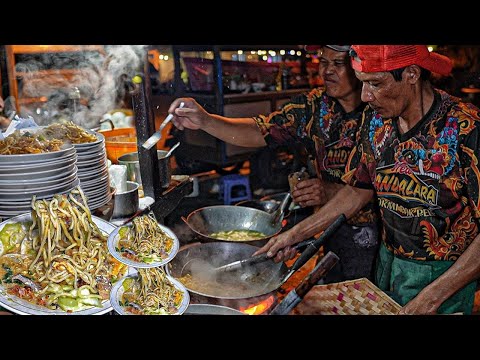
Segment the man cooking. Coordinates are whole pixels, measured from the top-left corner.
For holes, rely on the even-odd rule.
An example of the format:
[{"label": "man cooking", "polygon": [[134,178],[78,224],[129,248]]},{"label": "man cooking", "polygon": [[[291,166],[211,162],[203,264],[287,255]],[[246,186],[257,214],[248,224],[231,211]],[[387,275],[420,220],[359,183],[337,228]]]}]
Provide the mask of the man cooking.
[{"label": "man cooking", "polygon": [[[216,137],[235,145],[253,147],[302,143],[316,160],[318,178],[300,181],[292,193],[293,200],[301,206],[321,206],[340,189],[345,185],[341,181],[350,152],[354,146],[354,142],[359,123],[366,105],[360,98],[361,86],[350,65],[350,60],[348,55],[349,45],[326,45],[322,48],[319,70],[325,84],[325,89],[319,88],[293,99],[280,110],[266,116],[262,115],[252,118],[235,119],[207,113],[194,99],[186,98],[177,99],[171,104],[169,112],[175,115],[172,121],[177,128],[201,129]],[[341,260],[327,275],[326,282],[334,282],[363,277],[372,277],[374,260],[378,250],[377,216],[370,201],[357,209],[358,213],[331,238],[325,246],[325,251],[334,251]],[[181,101],[186,105],[182,108],[178,108]]]},{"label": "man cooking", "polygon": [[313,230],[323,229],[341,213],[352,215],[351,208],[360,206],[368,198],[367,193],[376,189],[383,227],[379,259],[376,270],[376,284],[401,304],[403,314],[472,313],[476,281],[480,275],[480,196],[480,171],[478,165],[480,154],[480,116],[478,108],[433,87],[428,79],[431,72],[447,75],[451,69],[451,62],[448,58],[428,51],[425,45],[353,45],[352,50],[352,65],[358,78],[363,82],[362,100],[369,103],[371,114],[365,117],[344,178],[352,187],[345,187],[318,213],[292,229],[295,235],[281,234],[278,238],[270,240],[258,253],[267,252],[273,256],[277,251],[308,237]]}]

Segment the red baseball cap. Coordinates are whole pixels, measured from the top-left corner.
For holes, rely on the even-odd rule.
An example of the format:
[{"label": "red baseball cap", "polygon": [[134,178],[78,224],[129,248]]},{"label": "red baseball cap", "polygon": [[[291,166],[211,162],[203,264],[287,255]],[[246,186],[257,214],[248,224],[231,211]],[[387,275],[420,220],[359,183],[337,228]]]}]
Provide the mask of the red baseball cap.
[{"label": "red baseball cap", "polygon": [[383,72],[397,69],[412,65],[417,65],[429,71],[443,75],[447,75],[451,72],[452,66],[452,62],[448,57],[433,52],[429,52],[426,45],[351,45],[352,69],[363,72]]}]

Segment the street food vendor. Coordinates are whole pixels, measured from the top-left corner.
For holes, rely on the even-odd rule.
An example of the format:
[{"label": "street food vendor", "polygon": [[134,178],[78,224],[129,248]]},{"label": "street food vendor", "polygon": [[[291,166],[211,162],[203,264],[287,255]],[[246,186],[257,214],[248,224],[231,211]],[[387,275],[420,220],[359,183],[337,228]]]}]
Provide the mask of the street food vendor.
[{"label": "street food vendor", "polygon": [[[325,88],[317,88],[308,93],[294,98],[281,109],[266,116],[260,115],[253,118],[230,118],[207,113],[193,98],[177,98],[170,106],[169,113],[175,114],[173,122],[177,128],[201,129],[218,138],[235,145],[253,147],[302,143],[316,160],[317,178],[300,181],[292,193],[293,200],[301,206],[321,206],[344,185],[341,179],[345,172],[345,166],[354,144],[357,130],[366,104],[361,101],[361,84],[355,76],[350,64],[349,45],[326,45],[322,47],[319,71],[325,83]],[[378,249],[378,239],[377,218],[372,201],[359,210],[329,241],[325,246],[325,250],[335,252],[340,258],[339,264],[327,274],[325,282],[335,282],[362,277],[372,278],[375,259]],[[185,104],[184,108],[178,108],[181,101]]]},{"label": "street food vendor", "polygon": [[324,228],[341,213],[350,214],[352,206],[360,206],[368,197],[366,192],[376,190],[383,226],[381,247],[376,272],[376,284],[401,304],[403,314],[472,313],[476,283],[480,273],[480,196],[480,174],[478,162],[480,155],[480,118],[479,109],[432,86],[429,80],[430,72],[446,75],[450,72],[451,64],[449,58],[430,52],[425,45],[353,45],[351,53],[356,76],[363,82],[362,100],[369,103],[371,115],[364,118],[358,140],[344,178],[353,187],[347,186],[306,223],[298,226],[296,236],[273,239],[259,252],[268,252],[274,255],[277,251],[310,236],[309,228]]}]

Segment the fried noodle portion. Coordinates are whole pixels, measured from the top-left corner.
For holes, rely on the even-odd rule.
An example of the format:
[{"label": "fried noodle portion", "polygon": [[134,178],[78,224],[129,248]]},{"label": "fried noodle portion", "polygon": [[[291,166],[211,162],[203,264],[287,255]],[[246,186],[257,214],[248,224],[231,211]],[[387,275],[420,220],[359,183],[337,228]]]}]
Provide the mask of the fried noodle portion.
[{"label": "fried noodle portion", "polygon": [[119,244],[121,248],[119,249],[123,256],[138,262],[142,262],[149,263],[166,259],[169,255],[174,244],[174,240],[162,230],[153,216],[149,215],[145,215],[137,217],[133,221],[133,227],[124,227],[119,231],[120,237]]},{"label": "fried noodle portion", "polygon": [[157,268],[143,269],[138,269],[138,280],[132,282],[128,284],[122,299],[124,305],[127,311],[138,314],[153,315],[165,315],[177,313],[179,307],[182,302],[184,294],[172,284],[162,268]]},{"label": "fried noodle portion", "polygon": [[63,145],[63,141],[56,139],[47,140],[40,135],[28,133],[21,134],[19,130],[16,130],[15,132],[8,136],[4,140],[0,140],[0,154],[3,155],[32,154],[59,151],[61,146]]},{"label": "fried noodle portion", "polygon": [[63,123],[55,123],[50,125],[43,129],[42,133],[48,138],[62,139],[63,141],[70,142],[74,144],[87,143],[94,142],[98,140],[96,136],[88,132],[84,129],[71,121]]},{"label": "fried noodle portion", "polygon": [[[119,263],[109,254],[106,243],[108,236],[102,232],[94,222],[89,209],[86,205],[87,201],[80,187],[78,187],[67,195],[55,195],[51,201],[32,199],[31,224],[25,228],[26,237],[15,245],[7,254],[0,256],[0,264],[6,273],[0,280],[10,293],[53,310],[59,308],[68,311],[76,311],[85,307],[96,306],[101,307],[101,301],[108,298],[113,281],[117,280],[126,271],[126,267]],[[24,279],[24,284],[32,284],[35,286],[21,286],[11,279],[19,275]],[[14,257],[22,261],[12,262]]]}]

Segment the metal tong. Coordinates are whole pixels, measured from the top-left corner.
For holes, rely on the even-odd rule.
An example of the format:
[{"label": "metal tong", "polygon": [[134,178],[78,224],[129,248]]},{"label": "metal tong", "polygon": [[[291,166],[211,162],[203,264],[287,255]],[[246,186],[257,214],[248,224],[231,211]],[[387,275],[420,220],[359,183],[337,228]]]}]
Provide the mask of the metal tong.
[{"label": "metal tong", "polygon": [[290,192],[288,192],[277,209],[273,214],[272,212],[272,222],[271,222],[274,227],[277,223],[283,220],[284,216],[285,210],[290,203],[290,202],[292,198]]},{"label": "metal tong", "polygon": [[[263,254],[257,255],[252,257],[240,260],[235,261],[213,269],[213,271],[228,272],[239,270],[239,269],[269,260],[271,258],[267,256],[267,252]],[[301,251],[301,249],[313,243],[317,239],[309,239],[296,244],[293,248],[297,250]]]},{"label": "metal tong", "polygon": [[[346,221],[346,216],[342,214],[330,225],[329,225],[318,239],[302,241],[293,247],[298,250],[306,245],[306,248],[292,266],[283,280],[283,283],[287,281],[290,276],[299,269],[317,252],[327,239],[333,235]],[[214,271],[232,271],[240,269],[240,268],[272,259],[264,253],[253,257],[233,262],[214,269]]]},{"label": "metal tong", "polygon": [[143,215],[147,214],[160,204],[159,202],[153,202],[152,204],[148,205],[145,209],[141,210],[139,210],[133,215],[129,218],[120,224],[119,226],[124,226],[129,223],[133,221],[136,218]]}]

